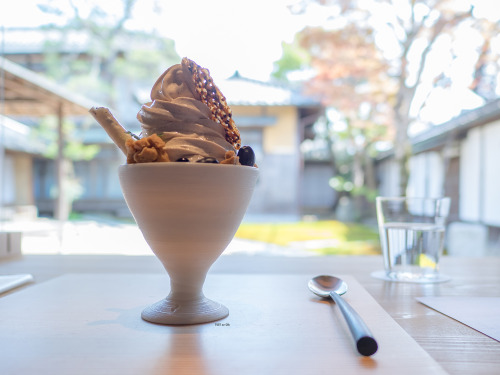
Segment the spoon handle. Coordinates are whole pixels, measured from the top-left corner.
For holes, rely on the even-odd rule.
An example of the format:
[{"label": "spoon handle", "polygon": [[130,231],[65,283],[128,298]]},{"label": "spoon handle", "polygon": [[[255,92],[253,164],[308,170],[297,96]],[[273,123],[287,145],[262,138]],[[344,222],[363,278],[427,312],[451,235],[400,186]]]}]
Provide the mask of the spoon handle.
[{"label": "spoon handle", "polygon": [[359,315],[344,299],[334,292],[330,292],[330,296],[334,301],[341,311],[356,343],[356,346],[359,353],[364,356],[371,356],[377,351],[378,347],[377,341],[373,337],[372,333]]}]

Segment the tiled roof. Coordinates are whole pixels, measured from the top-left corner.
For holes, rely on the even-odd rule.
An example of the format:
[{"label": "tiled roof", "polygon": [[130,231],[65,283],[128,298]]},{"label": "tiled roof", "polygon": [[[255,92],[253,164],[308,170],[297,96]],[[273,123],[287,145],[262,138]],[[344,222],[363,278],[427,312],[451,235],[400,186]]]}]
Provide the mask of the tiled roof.
[{"label": "tiled roof", "polygon": [[434,126],[423,132],[418,134],[411,139],[413,146],[415,152],[421,152],[434,147],[438,146],[451,136],[455,137],[465,132],[471,128],[491,122],[500,119],[500,99],[496,99],[478,108],[465,111],[460,115],[442,124]]},{"label": "tiled roof", "polygon": [[24,116],[28,115],[39,116],[57,114],[57,109],[59,104],[64,104],[65,115],[88,115],[88,109],[94,104],[90,100],[61,86],[41,75],[27,69],[4,58],[0,57],[0,71],[3,76],[2,85],[3,83],[4,97],[3,110],[5,114],[13,116]]},{"label": "tiled roof", "polygon": [[6,149],[34,154],[42,154],[47,149],[47,145],[31,136],[32,129],[28,126],[14,120],[8,117],[0,115],[0,130],[2,131],[3,143]]},{"label": "tiled roof", "polygon": [[[317,107],[321,106],[320,101],[313,98],[302,95],[299,90],[285,85],[274,83],[260,81],[242,77],[237,72],[233,76],[225,80],[215,82],[225,97],[230,106],[289,106],[287,105],[302,107]],[[141,103],[150,101],[150,88],[146,88],[142,90],[137,90],[137,100]]]},{"label": "tiled roof", "polygon": [[[410,138],[412,145],[412,152],[415,153],[423,152],[442,145],[451,138],[455,139],[460,137],[470,129],[500,119],[500,99],[496,99],[478,108],[465,111],[460,115],[442,124],[436,125]],[[377,156],[377,160],[381,160],[392,157],[394,153],[394,149],[390,149],[382,152]]]},{"label": "tiled roof", "polygon": [[[59,41],[61,37],[60,31],[51,30],[35,29],[20,28],[18,29],[6,29],[3,33],[3,50],[5,54],[39,54],[43,52],[46,44],[52,42]],[[83,52],[88,49],[89,40],[89,36],[85,33],[74,31],[68,31],[65,35],[63,44],[59,46],[62,52]]]},{"label": "tiled roof", "polygon": [[282,106],[286,105],[301,106],[320,106],[320,102],[310,97],[302,95],[298,89],[277,83],[259,81],[241,77],[237,71],[233,76],[223,81],[216,83],[227,99],[229,105],[242,105],[255,106],[259,105],[270,106]]},{"label": "tiled roof", "polygon": [[[80,30],[65,30],[62,38],[61,31],[48,28],[9,28],[0,32],[0,39],[2,42],[2,50],[5,55],[26,54],[42,54],[50,44],[57,45],[58,52],[65,53],[83,53],[88,52],[93,39],[92,35],[87,32]],[[157,49],[162,47],[160,38],[155,39],[146,34],[137,32],[133,32],[120,35],[115,38],[114,42],[116,46],[125,50],[133,46],[139,46],[143,49]]]}]

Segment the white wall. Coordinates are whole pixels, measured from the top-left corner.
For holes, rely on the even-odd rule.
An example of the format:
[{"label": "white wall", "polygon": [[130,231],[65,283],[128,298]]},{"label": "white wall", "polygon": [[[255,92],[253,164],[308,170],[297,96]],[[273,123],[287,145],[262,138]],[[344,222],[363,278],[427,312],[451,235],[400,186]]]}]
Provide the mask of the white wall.
[{"label": "white wall", "polygon": [[467,137],[461,142],[460,165],[460,206],[459,215],[461,220],[472,222],[481,222],[488,225],[495,226],[500,226],[500,122],[497,121],[490,124],[472,129],[467,133]]},{"label": "white wall", "polygon": [[482,218],[484,223],[493,226],[500,226],[500,122],[495,122],[484,127],[483,132],[483,143],[484,147],[483,158],[483,167],[482,182],[481,186],[483,191],[482,208]]},{"label": "white wall", "polygon": [[[412,156],[409,161],[409,178],[406,195],[414,197],[442,197],[444,189],[444,178],[445,174],[443,158],[439,152],[426,152]],[[379,195],[384,196],[397,196],[399,189],[399,174],[397,165],[394,159],[388,159],[380,163],[378,167],[379,181]]]},{"label": "white wall", "polygon": [[466,138],[461,142],[460,149],[460,157],[459,190],[460,194],[459,203],[459,216],[462,221],[480,221],[480,194],[481,166],[481,151],[480,147],[481,141],[481,128],[474,128],[469,131]]},{"label": "white wall", "polygon": [[407,190],[407,196],[416,197],[429,197],[434,198],[443,196],[444,188],[444,179],[445,173],[443,159],[440,153],[432,151],[434,152],[425,152],[412,156],[409,161],[409,180]]},{"label": "white wall", "polygon": [[379,180],[378,193],[381,196],[391,197],[400,195],[399,192],[399,181],[400,181],[397,163],[391,158],[380,162],[377,168],[378,180]]},{"label": "white wall", "polygon": [[11,205],[15,203],[16,199],[16,183],[15,174],[14,159],[9,155],[5,154],[4,157],[2,174],[0,180],[1,185],[2,183],[2,193],[0,199],[0,204]]},{"label": "white wall", "polygon": [[498,255],[498,245],[488,247],[488,229],[486,225],[495,226],[500,226],[500,120],[485,125],[471,129],[460,143],[460,171],[459,188],[460,194],[459,217],[462,223],[454,223],[449,227],[448,236],[448,251],[453,255],[481,256],[489,253]]}]

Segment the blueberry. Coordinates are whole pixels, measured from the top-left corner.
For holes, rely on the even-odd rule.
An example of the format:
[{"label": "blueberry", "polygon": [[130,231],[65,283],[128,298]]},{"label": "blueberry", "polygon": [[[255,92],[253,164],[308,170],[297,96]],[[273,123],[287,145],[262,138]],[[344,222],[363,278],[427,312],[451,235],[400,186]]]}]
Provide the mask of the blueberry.
[{"label": "blueberry", "polygon": [[239,150],[237,155],[238,155],[240,163],[243,165],[249,166],[253,166],[255,163],[255,154],[253,150],[250,146],[242,146]]},{"label": "blueberry", "polygon": [[177,158],[176,162],[189,162],[189,159],[185,157],[182,157],[178,159]]},{"label": "blueberry", "polygon": [[213,157],[205,157],[197,161],[199,163],[212,163],[216,164],[220,162],[215,158]]}]

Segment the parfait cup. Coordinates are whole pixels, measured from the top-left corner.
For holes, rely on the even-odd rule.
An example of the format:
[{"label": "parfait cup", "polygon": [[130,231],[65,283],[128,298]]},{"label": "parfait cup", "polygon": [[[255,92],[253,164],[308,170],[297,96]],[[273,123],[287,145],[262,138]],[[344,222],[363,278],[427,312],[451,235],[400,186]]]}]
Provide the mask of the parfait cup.
[{"label": "parfait cup", "polygon": [[119,167],[119,177],[122,190],[127,204],[146,241],[169,275],[170,283],[170,291],[166,297],[144,309],[141,315],[144,320],[159,324],[176,325],[205,323],[225,318],[229,313],[227,307],[204,296],[203,287],[208,270],[222,253],[233,238],[243,218],[251,198],[258,176],[258,168],[245,166],[198,163],[165,163],[126,164]]}]

